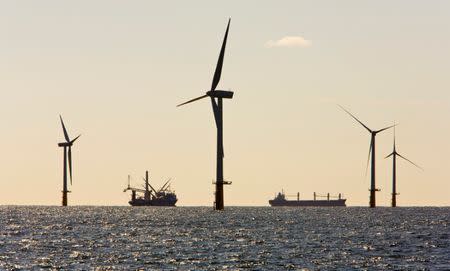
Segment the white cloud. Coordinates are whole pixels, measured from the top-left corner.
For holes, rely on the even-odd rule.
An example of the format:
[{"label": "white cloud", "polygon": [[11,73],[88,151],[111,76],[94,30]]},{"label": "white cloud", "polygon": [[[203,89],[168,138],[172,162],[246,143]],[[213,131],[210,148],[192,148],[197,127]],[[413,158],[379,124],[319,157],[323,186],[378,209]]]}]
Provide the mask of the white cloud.
[{"label": "white cloud", "polygon": [[280,47],[307,47],[311,46],[311,41],[307,40],[300,36],[286,36],[276,41],[270,40],[265,44],[266,49],[267,48]]}]

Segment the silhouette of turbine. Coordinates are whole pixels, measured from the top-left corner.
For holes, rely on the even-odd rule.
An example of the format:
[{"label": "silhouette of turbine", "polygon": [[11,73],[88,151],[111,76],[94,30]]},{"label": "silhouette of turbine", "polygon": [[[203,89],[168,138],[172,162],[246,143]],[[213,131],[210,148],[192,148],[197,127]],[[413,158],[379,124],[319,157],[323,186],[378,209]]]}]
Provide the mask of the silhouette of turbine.
[{"label": "silhouette of turbine", "polygon": [[223,210],[224,206],[223,185],[231,184],[231,182],[224,181],[223,176],[223,160],[224,156],[223,143],[223,110],[222,99],[232,99],[234,93],[232,91],[216,90],[216,88],[220,80],[224,57],[225,50],[229,28],[231,19],[229,19],[226,30],[221,49],[214,75],[211,88],[206,94],[178,105],[176,106],[178,107],[210,96],[214,115],[217,131],[217,156],[216,179],[215,183],[216,187],[214,207],[217,210]]},{"label": "silhouette of turbine", "polygon": [[69,193],[67,186],[67,164],[69,165],[70,183],[72,186],[72,155],[71,148],[73,144],[81,135],[79,135],[71,141],[70,138],[65,127],[65,126],[62,118],[60,114],[60,119],[63,130],[64,136],[66,142],[58,143],[58,146],[64,148],[63,169],[63,181],[62,202],[62,206],[67,206],[67,193]]},{"label": "silhouette of turbine", "polygon": [[339,107],[347,113],[359,123],[367,130],[371,133],[371,140],[369,150],[368,158],[367,162],[366,171],[367,173],[367,169],[369,162],[370,159],[371,163],[371,186],[369,190],[370,191],[370,195],[369,206],[372,208],[376,207],[375,191],[381,191],[375,187],[375,139],[377,134],[390,128],[394,127],[395,125],[390,126],[382,129],[373,131],[364,124],[348,111],[343,107],[339,105]]},{"label": "silhouette of turbine", "polygon": [[396,160],[397,156],[401,157],[402,158],[415,166],[423,170],[423,168],[422,168],[408,159],[403,156],[396,151],[396,143],[395,130],[395,126],[394,128],[394,135],[393,152],[387,156],[386,155],[385,159],[391,156],[393,157],[393,169],[392,174],[393,172],[392,179],[392,200],[391,205],[392,207],[396,207],[396,196],[400,194],[396,192]]}]

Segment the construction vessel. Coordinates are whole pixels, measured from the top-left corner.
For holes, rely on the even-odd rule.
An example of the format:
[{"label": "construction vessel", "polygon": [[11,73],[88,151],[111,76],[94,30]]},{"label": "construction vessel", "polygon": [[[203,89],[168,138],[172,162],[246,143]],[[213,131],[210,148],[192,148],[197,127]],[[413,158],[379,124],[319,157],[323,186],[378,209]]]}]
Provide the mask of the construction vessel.
[{"label": "construction vessel", "polygon": [[175,193],[170,188],[170,183],[171,179],[167,180],[165,184],[161,188],[157,190],[152,187],[149,182],[149,178],[148,171],[146,171],[146,175],[144,179],[145,183],[143,188],[135,188],[130,186],[130,176],[128,176],[128,186],[123,192],[131,191],[131,199],[129,202],[130,205],[135,206],[175,206],[178,199]]},{"label": "construction vessel", "polygon": [[[273,207],[284,207],[282,206],[296,207],[346,207],[346,199],[343,199],[341,193],[336,197],[329,194],[325,195],[319,195],[314,192],[313,196],[314,196],[313,200],[300,200],[300,193],[297,193],[297,200],[288,200],[286,196],[283,191],[277,194],[273,200],[269,200],[269,204]],[[318,198],[327,198],[325,199],[316,199]]]}]

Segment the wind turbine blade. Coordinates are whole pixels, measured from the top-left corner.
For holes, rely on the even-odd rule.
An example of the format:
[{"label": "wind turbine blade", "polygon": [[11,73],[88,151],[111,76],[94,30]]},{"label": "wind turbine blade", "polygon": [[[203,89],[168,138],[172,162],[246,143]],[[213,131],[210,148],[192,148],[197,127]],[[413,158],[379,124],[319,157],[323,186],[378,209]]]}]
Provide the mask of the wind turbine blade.
[{"label": "wind turbine blade", "polygon": [[68,151],[68,162],[69,166],[70,182],[72,186],[72,159],[71,150],[71,146],[69,146]]},{"label": "wind turbine blade", "polygon": [[81,135],[82,134],[79,135],[74,139],[69,143],[72,144],[81,136]]},{"label": "wind turbine blade", "polygon": [[385,130],[389,129],[398,125],[399,124],[396,124],[392,125],[377,131],[375,131],[375,133],[379,133]]},{"label": "wind turbine blade", "polygon": [[369,165],[370,157],[373,145],[373,138],[371,138],[370,144],[368,157],[366,167],[365,176],[367,176],[368,169]]},{"label": "wind turbine blade", "polygon": [[340,105],[338,105],[339,107],[347,113],[359,123],[371,133],[372,133],[372,130],[370,129],[363,123],[353,115],[350,112]]},{"label": "wind turbine blade", "polygon": [[[394,125],[394,132],[393,147],[395,153],[396,150],[396,130]],[[395,126],[395,121],[394,124]]]},{"label": "wind turbine blade", "polygon": [[203,96],[193,99],[190,100],[186,102],[182,103],[176,106],[179,107],[186,104],[202,99],[206,97],[208,97],[208,95],[203,95]]},{"label": "wind turbine blade", "polygon": [[211,98],[211,102],[214,115],[215,123],[216,123],[216,127],[218,127],[218,122],[217,120],[219,116],[218,115],[218,106],[216,102],[214,97],[209,97]]},{"label": "wind turbine blade", "polygon": [[[219,116],[218,109],[219,111],[218,106],[214,98],[215,97],[211,97],[212,108],[213,110],[216,126],[217,128],[218,126],[218,118]],[[224,157],[224,149],[223,144],[220,150],[222,158]]]},{"label": "wind turbine blade", "polygon": [[67,142],[70,142],[70,139],[66,129],[62,118],[60,114],[60,119],[62,126],[64,134],[64,136]]},{"label": "wind turbine blade", "polygon": [[392,152],[392,153],[385,157],[384,159],[391,157],[393,154],[394,156],[394,152]]},{"label": "wind turbine blade", "polygon": [[424,169],[416,164],[410,160],[401,155],[397,153],[397,155],[407,161],[412,164],[418,168],[422,170],[424,170]]},{"label": "wind turbine blade", "polygon": [[228,22],[228,23],[225,34],[221,49],[218,61],[216,67],[212,83],[211,90],[215,90],[220,80],[223,63],[225,50],[227,39],[229,29],[231,18],[230,18]]}]

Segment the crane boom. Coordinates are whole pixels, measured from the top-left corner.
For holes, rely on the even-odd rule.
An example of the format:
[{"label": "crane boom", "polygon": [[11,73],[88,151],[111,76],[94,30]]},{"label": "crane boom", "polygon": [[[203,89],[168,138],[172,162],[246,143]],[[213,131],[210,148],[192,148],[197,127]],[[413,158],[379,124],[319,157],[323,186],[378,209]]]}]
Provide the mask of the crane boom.
[{"label": "crane boom", "polygon": [[169,178],[166,182],[159,190],[159,192],[164,191],[166,187],[166,186],[171,180],[171,178]]}]

